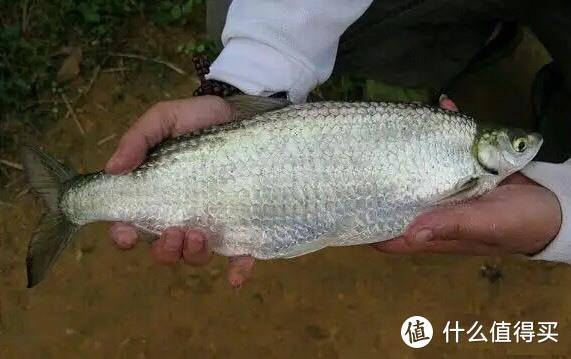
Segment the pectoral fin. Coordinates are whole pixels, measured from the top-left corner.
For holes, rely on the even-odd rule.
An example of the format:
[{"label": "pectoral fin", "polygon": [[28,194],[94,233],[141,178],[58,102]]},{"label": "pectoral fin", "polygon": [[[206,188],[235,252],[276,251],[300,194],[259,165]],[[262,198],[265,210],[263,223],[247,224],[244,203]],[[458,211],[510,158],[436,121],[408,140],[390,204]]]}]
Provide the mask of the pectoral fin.
[{"label": "pectoral fin", "polygon": [[488,192],[498,184],[498,175],[485,174],[478,177],[466,177],[457,182],[454,188],[441,194],[428,202],[428,206],[442,206],[460,203],[482,195]]}]

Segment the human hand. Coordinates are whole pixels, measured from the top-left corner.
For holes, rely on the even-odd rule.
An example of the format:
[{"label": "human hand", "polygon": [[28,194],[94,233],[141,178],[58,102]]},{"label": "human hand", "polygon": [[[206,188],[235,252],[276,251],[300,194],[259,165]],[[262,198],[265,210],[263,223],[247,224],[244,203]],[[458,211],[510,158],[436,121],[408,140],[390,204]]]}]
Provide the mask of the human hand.
[{"label": "human hand", "polygon": [[[482,197],[466,203],[453,206],[434,209],[417,217],[407,228],[403,236],[371,245],[376,249],[388,253],[413,253],[417,252],[485,255],[505,253],[530,255],[541,251],[558,234],[562,219],[560,205],[555,194],[517,172],[502,182],[499,187]],[[441,107],[457,112],[457,106],[445,96],[440,102]]]},{"label": "human hand", "polygon": [[463,204],[435,209],[419,216],[409,225],[403,236],[384,242],[373,244],[374,248],[387,253],[413,253],[417,252],[486,255],[506,253],[531,255],[541,251],[558,234],[561,223],[561,210],[557,197],[549,190],[537,184],[521,174],[517,173],[509,177],[496,189],[480,198]]},{"label": "human hand", "polygon": [[[149,149],[164,139],[175,137],[203,128],[228,122],[233,119],[231,107],[221,98],[212,96],[203,96],[182,100],[162,102],[153,106],[137,120],[123,136],[120,141],[117,149],[105,167],[106,172],[112,174],[120,174],[128,172],[138,167],[144,160]],[[207,264],[211,257],[207,244],[207,235],[195,229],[189,228],[169,228],[162,233],[159,239],[153,242],[151,252],[154,259],[160,264],[171,265],[181,260],[190,265],[197,266]],[[230,258],[228,274],[228,280],[232,286],[238,287],[250,276],[254,262],[254,258],[247,256]],[[124,223],[114,223],[110,229],[111,237],[120,249],[132,249],[139,240],[137,230],[133,227]]]}]

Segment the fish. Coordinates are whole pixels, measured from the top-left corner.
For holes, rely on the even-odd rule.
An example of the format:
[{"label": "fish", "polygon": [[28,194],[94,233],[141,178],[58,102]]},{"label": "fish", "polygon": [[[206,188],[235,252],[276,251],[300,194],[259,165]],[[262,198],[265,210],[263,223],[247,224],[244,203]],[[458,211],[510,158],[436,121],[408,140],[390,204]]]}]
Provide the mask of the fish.
[{"label": "fish", "polygon": [[517,129],[479,125],[470,116],[421,104],[380,102],[316,102],[292,105],[287,100],[242,95],[226,98],[235,115],[234,121],[164,141],[149,152],[144,163],[130,173],[114,175],[99,172],[82,175],[37,148],[26,146],[22,152],[24,167],[31,186],[45,201],[47,210],[30,240],[27,257],[28,288],[42,281],[79,227],[95,221],[114,221],[130,223],[140,229],[157,235],[172,226],[196,227],[208,234],[208,247],[222,256],[249,255],[259,259],[291,258],[329,247],[365,244],[387,240],[400,235],[417,215],[431,208],[469,201],[491,191],[506,177],[520,170],[535,157],[543,141],[540,134]]}]

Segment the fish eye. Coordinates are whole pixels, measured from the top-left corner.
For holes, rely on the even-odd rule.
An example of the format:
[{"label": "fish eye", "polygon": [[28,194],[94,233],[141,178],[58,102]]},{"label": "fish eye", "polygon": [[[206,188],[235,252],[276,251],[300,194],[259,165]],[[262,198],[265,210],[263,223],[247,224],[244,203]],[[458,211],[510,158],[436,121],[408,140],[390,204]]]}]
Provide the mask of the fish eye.
[{"label": "fish eye", "polygon": [[522,152],[526,150],[527,144],[526,138],[522,137],[519,137],[514,140],[512,144],[514,149],[518,152]]}]

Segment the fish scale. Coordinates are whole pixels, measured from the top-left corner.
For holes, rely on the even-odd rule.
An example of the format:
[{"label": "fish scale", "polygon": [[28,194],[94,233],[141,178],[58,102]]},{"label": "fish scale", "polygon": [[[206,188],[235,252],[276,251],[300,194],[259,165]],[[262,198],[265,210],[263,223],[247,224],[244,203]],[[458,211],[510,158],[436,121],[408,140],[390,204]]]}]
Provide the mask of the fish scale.
[{"label": "fish scale", "polygon": [[320,247],[325,237],[329,246],[365,243],[388,239],[400,233],[427,201],[450,190],[462,178],[479,175],[485,171],[471,154],[476,134],[476,125],[467,117],[424,106],[384,103],[341,103],[325,102],[297,105],[257,116],[249,120],[181,138],[155,151],[144,165],[131,174],[122,176],[99,175],[65,192],[62,203],[72,221],[79,224],[100,220],[132,222],[157,234],[169,226],[200,226],[217,235],[210,245],[214,251],[227,255],[250,255],[264,259],[290,256],[301,245],[312,251],[311,241]]}]

